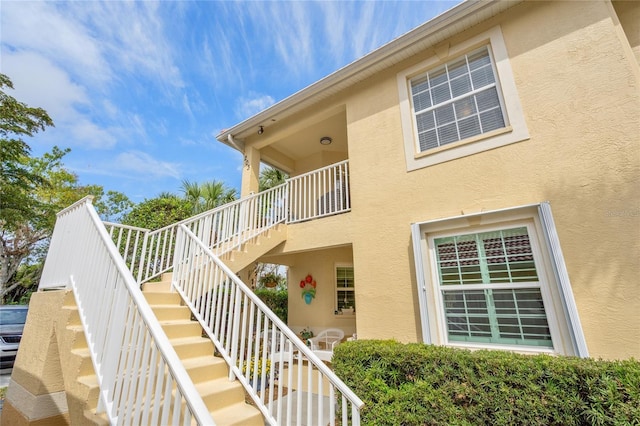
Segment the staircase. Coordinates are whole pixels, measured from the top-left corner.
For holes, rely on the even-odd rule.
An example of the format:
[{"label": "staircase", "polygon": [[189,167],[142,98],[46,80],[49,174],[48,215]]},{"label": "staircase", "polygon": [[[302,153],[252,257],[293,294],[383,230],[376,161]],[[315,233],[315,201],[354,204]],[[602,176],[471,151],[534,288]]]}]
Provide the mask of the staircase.
[{"label": "staircase", "polygon": [[214,347],[210,339],[203,337],[202,329],[199,323],[191,320],[191,312],[186,306],[182,305],[180,296],[176,293],[171,291],[171,273],[163,274],[161,282],[146,283],[143,288],[143,294],[146,298],[189,375],[199,392],[216,424],[223,425],[263,425],[264,421],[262,415],[258,409],[246,403],[244,389],[238,381],[229,381],[229,369],[223,358],[214,356]]},{"label": "staircase", "polygon": [[[225,425],[336,424],[359,424],[359,414],[363,403],[238,277],[236,273],[287,239],[287,223],[320,217],[350,211],[349,203],[319,212],[315,198],[318,183],[323,183],[323,192],[331,188],[322,182],[336,182],[335,176],[348,176],[346,161],[304,175],[272,189],[242,199],[155,231],[102,222],[93,208],[89,196],[59,213],[38,290],[73,289],[73,296],[65,308],[69,319],[63,334],[71,350],[59,347],[62,363],[73,365],[73,383],[65,382],[65,393],[72,389],[78,396],[69,407],[72,424],[182,424]],[[262,369],[249,367],[260,364]]]},{"label": "staircase", "polygon": [[224,254],[220,258],[231,270],[237,273],[248,266],[252,264],[259,258],[286,240],[287,236],[287,224],[278,224],[241,245],[241,247]]}]

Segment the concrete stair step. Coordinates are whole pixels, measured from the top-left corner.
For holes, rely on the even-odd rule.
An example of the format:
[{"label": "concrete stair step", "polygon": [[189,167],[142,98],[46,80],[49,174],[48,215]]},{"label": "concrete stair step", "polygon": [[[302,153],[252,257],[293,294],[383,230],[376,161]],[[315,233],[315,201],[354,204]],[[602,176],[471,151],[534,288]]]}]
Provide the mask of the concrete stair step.
[{"label": "concrete stair step", "polygon": [[174,305],[152,305],[151,307],[154,313],[159,321],[182,320],[189,320],[191,317],[191,313],[188,307],[184,306]]},{"label": "concrete stair step", "polygon": [[170,292],[171,290],[171,281],[162,281],[160,282],[148,282],[143,284],[143,292]]},{"label": "concrete stair step", "polygon": [[186,359],[195,357],[208,356],[213,357],[214,351],[214,347],[212,342],[207,338],[198,337],[190,337],[171,339],[170,341],[180,359],[184,361]]},{"label": "concrete stair step", "polygon": [[201,336],[202,332],[202,327],[198,322],[189,320],[173,320],[171,321],[161,321],[160,323],[168,338],[171,339],[184,337]]},{"label": "concrete stair step", "polygon": [[86,401],[86,406],[91,408],[97,407],[100,392],[98,380],[96,374],[92,374],[88,375],[80,376],[77,378],[77,382],[85,386],[89,389],[88,395]]},{"label": "concrete stair step", "polygon": [[85,376],[95,374],[93,365],[89,349],[85,347],[86,348],[79,348],[71,350],[71,354],[81,359],[78,371],[78,376]]},{"label": "concrete stair step", "polygon": [[228,377],[228,368],[226,363],[222,358],[211,356],[204,356],[200,357],[194,357],[183,360],[183,365],[194,383],[198,383],[215,379]]},{"label": "concrete stair step", "polygon": [[206,381],[195,384],[195,386],[210,411],[219,409],[245,401],[245,394],[242,385],[236,381],[229,381],[227,377],[220,378]]},{"label": "concrete stair step", "polygon": [[156,291],[155,287],[154,289],[142,291],[145,298],[150,305],[181,305],[182,300],[179,294],[175,292],[160,291]]},{"label": "concrete stair step", "polygon": [[212,411],[211,415],[218,425],[239,426],[263,426],[265,423],[262,415],[258,409],[248,404],[243,402],[239,403],[236,403],[220,409]]}]

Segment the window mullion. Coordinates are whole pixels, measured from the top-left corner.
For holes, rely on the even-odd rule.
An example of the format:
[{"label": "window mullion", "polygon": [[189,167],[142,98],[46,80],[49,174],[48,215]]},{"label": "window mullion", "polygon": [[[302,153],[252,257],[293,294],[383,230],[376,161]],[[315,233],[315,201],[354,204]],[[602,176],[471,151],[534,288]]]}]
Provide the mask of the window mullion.
[{"label": "window mullion", "polygon": [[432,106],[423,109],[419,111],[415,111],[414,114],[416,116],[426,112],[432,111],[438,108],[455,102],[477,94],[489,89],[496,87],[497,84],[494,82],[473,90],[465,93],[456,97]]}]

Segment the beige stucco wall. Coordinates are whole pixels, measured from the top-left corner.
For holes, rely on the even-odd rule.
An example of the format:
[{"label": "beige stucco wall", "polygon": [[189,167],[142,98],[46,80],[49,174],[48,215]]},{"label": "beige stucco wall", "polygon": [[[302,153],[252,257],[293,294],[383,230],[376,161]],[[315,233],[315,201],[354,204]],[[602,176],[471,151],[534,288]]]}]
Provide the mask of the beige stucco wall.
[{"label": "beige stucco wall", "polygon": [[[351,247],[337,247],[305,252],[291,256],[287,278],[289,283],[289,313],[288,324],[294,331],[298,332],[307,327],[311,328],[316,335],[320,330],[327,328],[341,328],[348,336],[356,332],[354,316],[340,315],[334,315],[335,303],[335,264],[348,265],[353,264]],[[306,304],[302,297],[302,290],[299,286],[299,282],[305,278],[310,273],[317,282],[316,296],[310,304]],[[359,276],[355,276],[357,289]]]},{"label": "beige stucco wall", "polygon": [[407,173],[403,156],[395,74],[390,71],[352,95],[347,104],[353,210],[354,260],[359,281],[366,283],[366,291],[358,291],[358,335],[364,337],[394,337],[407,342],[420,339],[409,223],[480,211],[504,208],[547,200],[551,203],[590,354],[597,357],[614,358],[640,355],[639,231],[640,211],[639,89],[633,66],[624,55],[605,3],[599,2],[561,2],[525,4],[459,37],[459,41],[500,23],[531,138],[526,141]]},{"label": "beige stucco wall", "polygon": [[[352,246],[357,285],[357,333],[361,338],[393,338],[403,341],[420,341],[421,335],[410,227],[412,223],[541,202],[550,201],[590,356],[619,359],[640,356],[640,99],[638,64],[629,53],[638,47],[623,40],[612,5],[598,1],[575,2],[526,2],[447,41],[453,46],[500,25],[530,138],[521,142],[408,172],[404,156],[397,74],[435,54],[429,49],[353,87],[350,91],[322,102],[329,108],[346,105],[352,210],[344,220]],[[324,219],[307,224],[306,232],[291,233],[281,253],[328,246],[345,238],[314,231]],[[295,326],[308,325],[304,318],[324,318],[331,305],[322,302],[300,307],[292,296],[290,323]],[[335,260],[314,254],[297,254],[290,282],[294,293],[296,280],[322,263],[324,269]],[[622,24],[625,29],[635,28],[628,17],[638,13],[636,7],[626,6]],[[304,114],[290,118],[290,123],[302,120]]]}]

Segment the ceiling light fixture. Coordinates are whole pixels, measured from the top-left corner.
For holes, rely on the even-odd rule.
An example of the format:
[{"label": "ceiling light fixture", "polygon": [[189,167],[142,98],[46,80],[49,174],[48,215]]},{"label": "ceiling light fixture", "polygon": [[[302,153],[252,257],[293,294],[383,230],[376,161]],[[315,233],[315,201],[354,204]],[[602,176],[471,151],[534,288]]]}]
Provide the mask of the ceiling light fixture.
[{"label": "ceiling light fixture", "polygon": [[259,128],[257,134],[260,135],[264,133],[264,128],[263,126],[259,126]]},{"label": "ceiling light fixture", "polygon": [[332,143],[332,138],[327,136],[322,136],[320,140],[320,144],[324,145],[328,145]]}]

